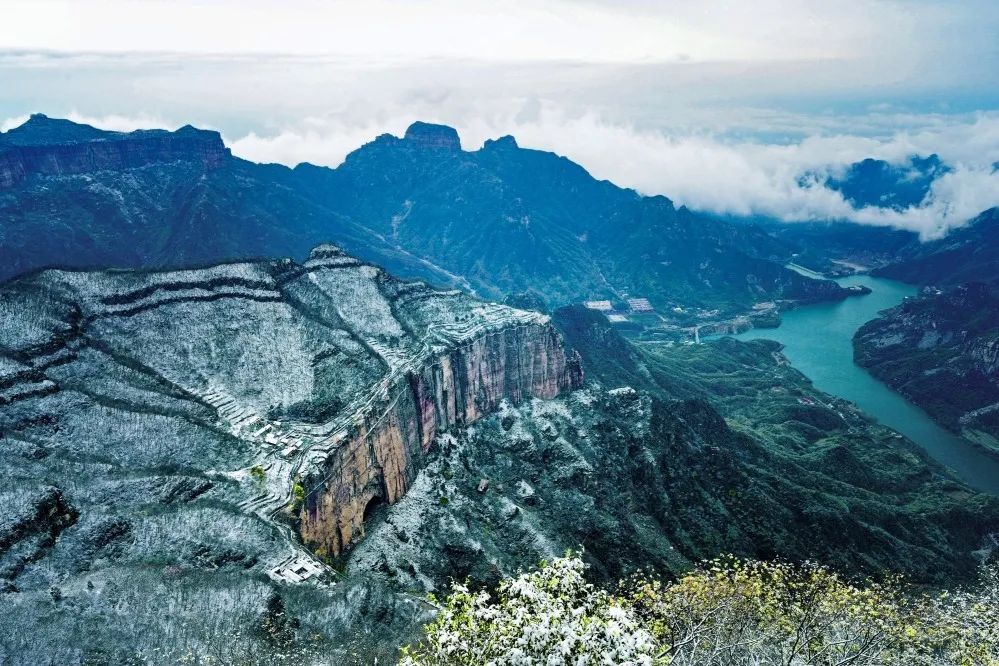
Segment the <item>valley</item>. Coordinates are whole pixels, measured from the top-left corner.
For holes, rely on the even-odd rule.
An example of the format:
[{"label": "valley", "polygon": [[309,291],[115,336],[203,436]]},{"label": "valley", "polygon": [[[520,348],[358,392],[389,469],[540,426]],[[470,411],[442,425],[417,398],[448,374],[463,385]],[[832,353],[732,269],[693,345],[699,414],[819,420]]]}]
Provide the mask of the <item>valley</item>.
[{"label": "valley", "polygon": [[872,290],[870,294],[831,305],[813,305],[786,312],[778,329],[755,329],[736,335],[739,340],[766,339],[778,341],[792,365],[810,379],[818,389],[854,402],[864,411],[918,444],[940,463],[951,468],[970,485],[987,492],[999,495],[999,460],[969,441],[942,428],[922,410],[856,364],[853,357],[853,336],[882,311],[916,295],[916,287],[866,274],[838,280],[843,286],[864,285]]}]

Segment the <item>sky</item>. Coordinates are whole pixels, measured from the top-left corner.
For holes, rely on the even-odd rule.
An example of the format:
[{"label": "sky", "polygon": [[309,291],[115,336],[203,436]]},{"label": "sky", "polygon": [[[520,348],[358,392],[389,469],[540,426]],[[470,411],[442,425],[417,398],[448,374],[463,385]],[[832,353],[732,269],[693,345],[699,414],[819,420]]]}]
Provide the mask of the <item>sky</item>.
[{"label": "sky", "polygon": [[[996,1],[864,0],[837,3],[602,0],[339,2],[235,0],[111,1],[0,0],[0,130],[10,129],[35,111],[119,130],[191,124],[219,130],[236,155],[257,161],[337,165],[354,149],[386,131],[400,136],[415,119],[456,126],[465,149],[476,150],[484,140],[512,133],[521,146],[555,151],[580,163],[594,175],[707,212],[730,215],[762,215],[784,220],[839,219],[911,229],[933,239],[999,201],[999,9]],[[936,152],[952,167],[920,204],[902,212],[875,207],[856,210],[836,192],[803,179],[802,174],[837,175],[856,160],[873,157],[895,162]]]}]

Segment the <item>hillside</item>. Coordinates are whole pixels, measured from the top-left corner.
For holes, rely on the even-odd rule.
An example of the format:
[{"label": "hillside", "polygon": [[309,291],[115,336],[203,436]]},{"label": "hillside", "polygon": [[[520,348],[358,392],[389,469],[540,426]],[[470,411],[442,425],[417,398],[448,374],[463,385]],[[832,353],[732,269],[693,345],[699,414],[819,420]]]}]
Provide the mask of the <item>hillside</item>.
[{"label": "hillside", "polygon": [[[436,292],[419,283],[401,282],[331,246],[321,246],[301,265],[286,260],[230,264],[173,272],[42,272],[0,287],[0,443],[5,453],[0,472],[7,497],[0,516],[0,581],[4,602],[4,641],[47,618],[48,630],[26,632],[36,649],[12,654],[34,654],[50,664],[94,660],[119,663],[155,646],[166,648],[172,631],[184,631],[191,641],[208,640],[203,631],[225,631],[229,636],[250,629],[272,595],[307,580],[303,594],[324,597],[323,606],[353,607],[356,619],[323,625],[323,632],[343,637],[343,650],[363,637],[364,612],[346,584],[324,592],[338,573],[328,565],[362,539],[372,508],[398,501],[420,476],[439,433],[475,422],[503,405],[555,397],[582,384],[580,368],[544,315],[475,301],[457,292]],[[193,628],[183,630],[183,617],[164,622],[162,610],[179,597],[193,595],[183,603]],[[391,596],[383,603],[409,607],[407,618],[420,617],[418,604]],[[121,612],[115,631],[128,627],[129,640],[119,644],[106,619]]]},{"label": "hillside", "polygon": [[970,283],[938,292],[925,290],[921,295],[883,313],[881,317],[865,324],[854,336],[854,353],[856,362],[927,411],[932,417],[950,430],[961,432],[999,452],[999,296],[995,287],[980,283]]},{"label": "hillside", "polygon": [[[765,345],[713,344],[639,353],[597,314],[577,307],[584,336],[557,316],[573,347],[568,350],[548,317],[398,280],[332,246],[319,246],[302,265],[288,260],[232,263],[181,271],[43,271],[0,286],[0,413],[5,501],[0,523],[0,575],[4,580],[3,649],[39,663],[121,662],[153,654],[270,654],[275,648],[262,628],[287,617],[290,655],[313,649],[351,664],[392,657],[428,617],[420,596],[462,576],[484,585],[581,544],[599,576],[616,577],[649,565],[674,573],[719,552],[827,560],[849,571],[904,570],[923,582],[951,581],[969,576],[982,536],[999,522],[999,505],[966,489],[914,450],[844,406],[801,408],[798,397],[827,402]],[[597,348],[621,370],[592,363],[596,383],[584,384],[578,354],[595,359]],[[586,321],[603,322],[593,335]]]},{"label": "hillside", "polygon": [[999,209],[993,208],[983,212],[964,226],[952,231],[942,239],[925,243],[914,242],[899,251],[895,262],[873,272],[877,275],[922,285],[951,286],[974,281],[993,282],[999,275]]}]

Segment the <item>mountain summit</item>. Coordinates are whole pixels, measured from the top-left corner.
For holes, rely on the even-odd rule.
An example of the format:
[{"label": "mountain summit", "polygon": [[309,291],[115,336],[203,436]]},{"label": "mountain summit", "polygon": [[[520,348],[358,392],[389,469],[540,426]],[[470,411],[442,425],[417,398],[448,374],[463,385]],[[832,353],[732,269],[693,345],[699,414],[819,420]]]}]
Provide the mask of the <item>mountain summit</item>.
[{"label": "mountain summit", "polygon": [[420,147],[450,151],[459,151],[461,147],[459,136],[456,130],[448,126],[433,124],[417,121],[410,125],[403,136],[405,140]]}]

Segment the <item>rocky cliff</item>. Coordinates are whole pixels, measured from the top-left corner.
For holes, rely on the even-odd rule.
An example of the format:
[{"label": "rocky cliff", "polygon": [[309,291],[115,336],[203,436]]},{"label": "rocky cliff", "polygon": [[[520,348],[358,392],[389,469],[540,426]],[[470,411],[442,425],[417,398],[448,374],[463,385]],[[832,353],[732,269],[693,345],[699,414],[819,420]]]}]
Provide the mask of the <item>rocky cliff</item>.
[{"label": "rocky cliff", "polygon": [[988,444],[999,449],[999,292],[996,287],[981,283],[970,283],[941,291],[927,289],[917,298],[908,300],[861,327],[854,336],[854,353],[857,363],[869,369],[874,375],[911,399],[947,428],[973,436],[986,435]]},{"label": "rocky cliff", "polygon": [[[326,571],[287,527],[290,507],[300,515],[301,538],[329,554],[341,553],[364,533],[365,510],[372,502],[397,503],[417,477],[437,436],[452,427],[468,425],[497,409],[500,403],[552,398],[582,385],[581,368],[544,314],[474,300],[458,291],[437,291],[421,283],[400,281],[330,245],[323,245],[301,264],[288,260],[233,263],[181,271],[45,271],[0,285],[0,438],[5,455],[0,472],[14,494],[32,492],[42,484],[59,489],[79,519],[60,536],[75,548],[37,549],[39,562],[17,553],[8,557],[18,565],[4,568],[5,530],[0,531],[0,583],[12,589],[43,589],[97,560],[110,560],[108,576],[117,577],[117,568],[153,559],[210,568],[232,564],[291,583]],[[178,505],[175,517],[192,536],[187,543],[166,545],[158,540],[175,538],[156,526],[163,516],[143,513],[150,503]]]},{"label": "rocky cliff", "polygon": [[195,163],[205,170],[219,167],[231,155],[217,132],[201,130],[186,126],[174,132],[155,130],[126,133],[94,131],[90,132],[54,133],[53,121],[41,115],[36,115],[18,130],[0,136],[0,188],[10,188],[32,175],[57,176],[89,173],[107,170],[121,170],[180,161]]},{"label": "rocky cliff", "polygon": [[459,346],[434,352],[416,369],[400,377],[382,393],[376,405],[359,414],[350,431],[326,460],[305,479],[306,499],[300,515],[301,532],[305,541],[331,555],[343,552],[363,531],[363,521],[370,508],[383,503],[394,504],[405,494],[424,464],[424,457],[437,435],[450,427],[467,425],[496,410],[504,399],[516,405],[529,398],[549,399],[583,384],[578,360],[567,357],[559,337],[551,326],[532,323],[501,327],[464,340]]}]

